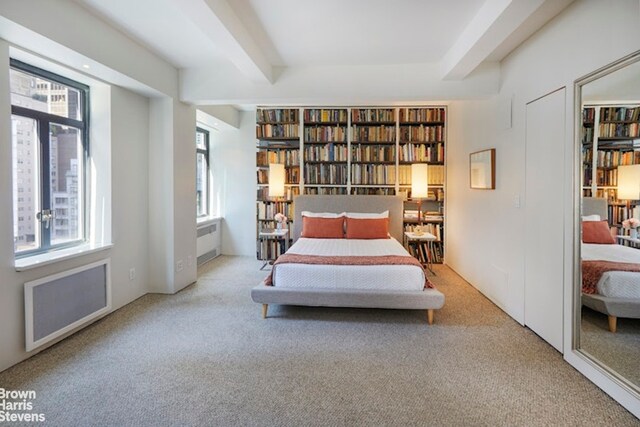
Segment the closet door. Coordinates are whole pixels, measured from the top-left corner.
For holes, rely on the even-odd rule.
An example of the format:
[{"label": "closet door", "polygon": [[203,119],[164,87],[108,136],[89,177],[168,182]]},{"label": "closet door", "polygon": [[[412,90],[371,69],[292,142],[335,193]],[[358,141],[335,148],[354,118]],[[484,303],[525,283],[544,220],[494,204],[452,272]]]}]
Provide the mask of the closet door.
[{"label": "closet door", "polygon": [[562,353],[563,349],[563,219],[564,215],[563,188],[565,180],[564,159],[565,121],[565,89],[562,88],[527,104],[526,115],[525,232],[525,325]]}]

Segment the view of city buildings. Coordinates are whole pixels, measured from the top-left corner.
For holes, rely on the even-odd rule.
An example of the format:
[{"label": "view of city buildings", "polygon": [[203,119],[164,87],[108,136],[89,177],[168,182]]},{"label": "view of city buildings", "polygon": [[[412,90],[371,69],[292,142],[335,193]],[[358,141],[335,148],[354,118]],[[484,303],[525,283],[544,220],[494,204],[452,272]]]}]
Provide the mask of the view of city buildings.
[{"label": "view of city buildings", "polygon": [[[49,177],[40,177],[42,156],[37,121],[31,118],[12,115],[12,122],[14,209],[14,250],[18,252],[39,248],[41,244],[39,213],[48,208],[53,216],[49,222],[51,246],[78,239],[81,235],[80,185],[82,149],[80,129],[51,122],[47,133],[49,140]],[[63,117],[76,118],[79,114],[79,94],[77,90],[12,69],[11,74],[11,104]],[[41,206],[43,188],[48,187],[50,206]],[[47,180],[49,185],[42,185],[43,180]]]}]

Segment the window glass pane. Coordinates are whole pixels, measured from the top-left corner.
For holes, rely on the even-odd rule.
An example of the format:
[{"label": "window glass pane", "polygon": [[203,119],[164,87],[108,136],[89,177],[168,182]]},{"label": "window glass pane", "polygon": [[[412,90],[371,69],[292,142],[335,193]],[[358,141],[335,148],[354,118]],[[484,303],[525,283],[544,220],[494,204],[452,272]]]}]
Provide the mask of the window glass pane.
[{"label": "window glass pane", "polygon": [[35,120],[19,116],[12,115],[11,119],[12,127],[13,192],[13,211],[14,249],[16,253],[40,248],[40,227],[35,214],[40,211],[39,200],[40,184],[39,172],[40,168],[39,161],[39,145],[37,124]]},{"label": "window glass pane", "polygon": [[82,191],[81,187],[82,179],[82,164],[83,154],[81,136],[81,131],[77,128],[51,123],[49,131],[50,202],[53,219],[51,225],[51,244],[55,245],[80,239],[82,235],[82,202],[81,197]]},{"label": "window glass pane", "polygon": [[12,105],[23,107],[64,117],[78,120],[82,120],[81,96],[78,90],[16,69],[10,69],[11,101]]},{"label": "window glass pane", "polygon": [[200,216],[207,215],[208,211],[207,179],[208,175],[207,161],[205,155],[202,153],[197,153],[196,187],[197,215]]},{"label": "window glass pane", "polygon": [[196,148],[199,149],[206,149],[206,135],[205,133],[200,131],[196,131]]}]

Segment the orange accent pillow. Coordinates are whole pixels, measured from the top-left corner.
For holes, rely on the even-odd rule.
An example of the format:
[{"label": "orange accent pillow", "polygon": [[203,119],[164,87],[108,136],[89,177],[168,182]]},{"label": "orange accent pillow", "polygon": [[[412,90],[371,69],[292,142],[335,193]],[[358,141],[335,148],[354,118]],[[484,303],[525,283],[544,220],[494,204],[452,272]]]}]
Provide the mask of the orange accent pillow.
[{"label": "orange accent pillow", "polygon": [[344,217],[332,218],[311,217],[303,216],[302,219],[302,228],[301,237],[312,238],[327,238],[340,239],[344,238]]},{"label": "orange accent pillow", "polygon": [[389,239],[388,226],[389,222],[388,218],[352,218],[346,217],[346,239]]},{"label": "orange accent pillow", "polygon": [[604,244],[615,244],[616,242],[612,235],[607,221],[582,221],[582,239],[583,243]]}]

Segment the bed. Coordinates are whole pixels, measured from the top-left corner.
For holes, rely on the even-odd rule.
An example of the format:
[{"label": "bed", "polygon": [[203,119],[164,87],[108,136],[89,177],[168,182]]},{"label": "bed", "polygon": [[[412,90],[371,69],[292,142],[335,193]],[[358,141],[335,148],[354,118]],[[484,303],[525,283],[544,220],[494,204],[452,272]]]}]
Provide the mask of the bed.
[{"label": "bed", "polygon": [[[310,306],[426,310],[428,323],[433,324],[434,311],[444,306],[444,295],[436,289],[425,286],[428,282],[424,269],[419,265],[412,268],[408,265],[381,265],[376,262],[366,262],[362,265],[342,265],[339,258],[360,257],[376,261],[370,257],[380,256],[399,259],[403,257],[413,259],[400,243],[403,237],[403,199],[398,196],[343,196],[301,195],[294,199],[293,244],[286,254],[294,260],[296,256],[315,255],[324,257],[337,256],[335,265],[311,265],[291,263],[275,263],[271,286],[262,283],[251,290],[251,297],[254,302],[262,304],[262,317],[267,318],[269,304]],[[347,212],[358,213],[376,213],[388,211],[389,231],[390,238],[369,240],[349,239],[312,239],[301,237],[303,211],[337,213]]]},{"label": "bed", "polygon": [[[640,318],[640,272],[632,270],[640,270],[640,268],[633,268],[634,263],[640,265],[640,250],[617,244],[598,244],[582,243],[581,248],[583,288],[582,293],[582,304],[592,309],[608,316],[609,331],[616,332],[618,318]],[[603,198],[583,198],[582,216],[596,215],[605,221],[608,217],[608,211],[607,200]],[[610,270],[597,272],[597,283],[590,285],[586,282],[599,261],[620,263],[621,270]]]}]

